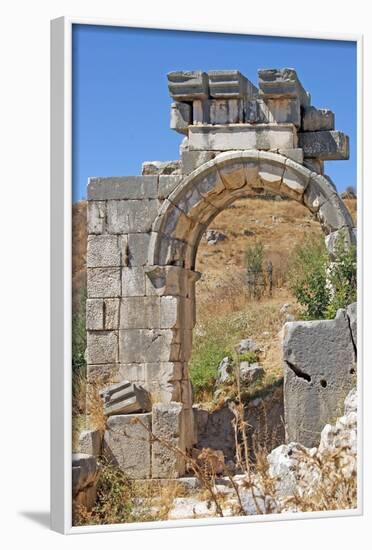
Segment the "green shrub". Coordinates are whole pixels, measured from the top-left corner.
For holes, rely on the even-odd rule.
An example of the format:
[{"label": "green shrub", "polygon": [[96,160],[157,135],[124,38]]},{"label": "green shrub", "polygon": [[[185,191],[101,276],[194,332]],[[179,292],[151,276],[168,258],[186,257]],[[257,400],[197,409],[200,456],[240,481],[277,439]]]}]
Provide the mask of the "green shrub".
[{"label": "green shrub", "polygon": [[193,350],[193,354],[189,364],[189,370],[190,378],[193,388],[196,400],[202,398],[204,394],[212,393],[217,379],[219,362],[227,355],[224,345],[217,341],[211,338],[205,337],[203,341],[199,342],[196,349]]},{"label": "green shrub", "polygon": [[242,354],[239,354],[238,358],[239,362],[243,362],[254,363],[258,361],[258,357],[256,352],[252,351],[248,351]]},{"label": "green shrub", "polygon": [[356,300],[356,247],[348,246],[344,238],[339,238],[336,243],[335,250],[335,259],[331,259],[327,251],[323,238],[309,237],[294,248],[288,275],[289,285],[297,300],[304,308],[303,318],[308,320],[315,319],[328,319],[333,318],[337,310],[345,307]]},{"label": "green shrub", "polygon": [[81,294],[79,307],[72,317],[72,365],[73,371],[77,371],[82,368],[85,369],[86,365],[85,357],[86,343],[86,324],[85,320],[86,304],[86,292],[84,289]]},{"label": "green shrub", "polygon": [[264,247],[262,243],[258,242],[257,243],[250,245],[246,249],[245,254],[245,258],[246,266],[247,270],[253,272],[258,273],[262,272],[263,256],[264,251]]}]

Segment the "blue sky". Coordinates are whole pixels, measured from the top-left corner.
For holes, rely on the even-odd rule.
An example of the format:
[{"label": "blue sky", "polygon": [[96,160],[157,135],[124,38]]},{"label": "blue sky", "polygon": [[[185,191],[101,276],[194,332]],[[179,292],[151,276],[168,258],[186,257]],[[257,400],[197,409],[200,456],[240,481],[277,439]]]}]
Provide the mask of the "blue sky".
[{"label": "blue sky", "polygon": [[356,43],[349,42],[208,33],[186,32],[83,25],[74,25],[73,32],[73,201],[85,199],[87,180],[89,176],[119,176],[141,174],[141,163],[146,160],[170,160],[179,158],[179,145],[183,137],[169,128],[170,97],[168,93],[166,73],[173,70],[190,70],[237,69],[257,85],[257,69],[262,68],[294,67],[305,88],[311,93],[313,105],[334,110],[337,128],[350,136],[350,159],[346,161],[330,161],[326,163],[326,172],[335,182],[339,191],[356,184]]}]

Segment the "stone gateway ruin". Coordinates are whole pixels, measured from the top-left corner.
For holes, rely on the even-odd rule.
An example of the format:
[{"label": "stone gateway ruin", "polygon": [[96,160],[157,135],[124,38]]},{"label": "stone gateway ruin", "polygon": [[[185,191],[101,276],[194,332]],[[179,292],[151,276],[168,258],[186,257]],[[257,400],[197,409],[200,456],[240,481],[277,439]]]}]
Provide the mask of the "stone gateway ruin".
[{"label": "stone gateway ruin", "polygon": [[[267,69],[258,71],[258,88],[238,71],[181,71],[168,74],[169,91],[172,98],[170,127],[184,136],[180,149],[180,159],[168,162],[144,162],[141,176],[90,178],[88,186],[87,309],[86,317],[88,378],[109,387],[103,397],[108,419],[104,440],[105,452],[131,476],[137,478],[172,478],[184,475],[185,462],[150,437],[149,430],[184,450],[191,449],[197,440],[192,390],[188,374],[188,362],[192,348],[192,332],[195,322],[195,285],[201,275],[195,271],[195,261],[200,239],[214,218],[237,199],[266,194],[285,196],[304,204],[317,218],[329,243],[333,243],[341,231],[354,243],[353,222],[333,183],[324,173],[324,161],[347,159],[349,154],[348,136],[334,129],[335,117],[331,111],[313,106],[294,69]],[[300,434],[294,422],[291,384],[289,378],[285,386],[288,390],[286,410],[290,416],[284,420],[293,433]],[[327,405],[333,402],[333,383],[322,392],[325,403],[321,421],[328,421],[327,412],[334,414]],[[337,398],[342,404],[352,384],[343,377],[337,386]],[[298,395],[304,395],[303,408],[312,406],[311,394],[319,389],[310,385],[304,391],[301,385]],[[349,362],[354,360],[354,349],[351,342],[345,353]],[[307,410],[301,409],[301,420],[306,419]]]}]

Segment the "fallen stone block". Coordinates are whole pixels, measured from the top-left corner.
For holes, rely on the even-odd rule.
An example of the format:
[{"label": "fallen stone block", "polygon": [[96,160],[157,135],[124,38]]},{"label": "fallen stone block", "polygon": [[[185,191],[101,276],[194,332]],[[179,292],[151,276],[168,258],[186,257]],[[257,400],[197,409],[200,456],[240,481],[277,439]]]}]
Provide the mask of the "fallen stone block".
[{"label": "fallen stone block", "polygon": [[335,124],[335,120],[334,113],[328,109],[318,109],[312,106],[308,106],[303,109],[302,116],[302,121],[301,126],[303,132],[325,131],[334,130]]},{"label": "fallen stone block", "polygon": [[264,374],[264,368],[257,363],[251,363],[244,361],[240,363],[239,372],[240,379],[243,383],[248,384],[253,384],[262,378]]},{"label": "fallen stone block", "polygon": [[129,478],[136,479],[145,479],[151,477],[151,423],[152,413],[145,413],[143,414],[117,415],[110,416],[107,421],[107,430],[105,431],[103,447],[105,456],[109,462],[119,467]]},{"label": "fallen stone block", "polygon": [[283,355],[285,366],[284,389],[284,397],[286,432],[287,441],[296,441],[308,447],[318,446],[321,430],[325,424],[331,423],[342,414],[344,399],[354,384],[355,360],[355,352],[350,330],[349,323],[345,310],[339,310],[335,319],[322,321],[292,322],[284,324]]},{"label": "fallen stone block", "polygon": [[319,131],[315,132],[298,132],[298,145],[303,149],[304,157],[315,158],[322,160],[347,160],[349,157],[349,137],[342,132],[336,131]]},{"label": "fallen stone block", "polygon": [[77,453],[72,455],[72,488],[73,504],[74,506],[79,505],[87,509],[88,511],[92,509],[96,498],[96,486],[100,472],[98,464],[95,457],[84,453]]},{"label": "fallen stone block", "polygon": [[192,101],[195,99],[206,99],[208,96],[208,78],[207,74],[201,71],[177,71],[168,73],[168,87],[170,94],[175,101]]},{"label": "fallen stone block", "polygon": [[103,432],[100,430],[92,429],[82,431],[79,437],[79,445],[80,453],[91,455],[97,457],[101,455],[102,442],[103,436]]},{"label": "fallen stone block", "polygon": [[173,102],[171,105],[170,128],[182,134],[187,134],[189,125],[192,124],[192,107],[189,103],[181,102]]},{"label": "fallen stone block", "polygon": [[106,388],[100,392],[100,396],[103,402],[103,409],[105,416],[131,414],[138,412],[147,412],[151,411],[151,398],[149,393],[145,389],[138,385],[128,381],[124,381]]},{"label": "fallen stone block", "polygon": [[220,363],[217,370],[218,375],[217,378],[217,383],[219,384],[227,382],[230,378],[230,376],[232,372],[232,367],[233,367],[231,359],[228,357],[224,357]]},{"label": "fallen stone block", "polygon": [[211,97],[213,98],[234,99],[246,97],[253,97],[257,96],[258,92],[257,88],[243,75],[238,70],[221,70],[219,71],[208,71],[209,91]]},{"label": "fallen stone block", "polygon": [[310,104],[310,100],[309,96],[303,87],[299,79],[295,70],[290,68],[285,68],[281,69],[262,69],[258,71],[260,95],[262,95],[268,98],[287,97],[296,97],[299,99],[301,106],[307,106]]},{"label": "fallen stone block", "polygon": [[154,404],[152,411],[152,430],[154,437],[154,441],[152,447],[152,477],[157,478],[175,478],[181,476],[185,473],[185,456],[182,454],[186,451],[183,429],[183,407],[181,403],[171,402],[167,404],[159,403]]}]

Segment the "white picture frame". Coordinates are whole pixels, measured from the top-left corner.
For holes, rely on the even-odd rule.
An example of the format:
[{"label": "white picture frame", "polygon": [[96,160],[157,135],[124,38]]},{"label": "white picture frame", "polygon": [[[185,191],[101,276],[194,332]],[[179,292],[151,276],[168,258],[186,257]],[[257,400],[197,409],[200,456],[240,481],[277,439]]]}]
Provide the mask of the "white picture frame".
[{"label": "white picture frame", "polygon": [[[71,466],[72,443],[71,414],[71,328],[72,324],[71,305],[71,249],[72,229],[71,225],[72,183],[72,26],[76,24],[130,27],[125,20],[62,17],[51,21],[51,183],[51,282],[51,435],[51,528],[65,534],[118,531],[202,525],[213,525],[223,523],[243,523],[359,515],[363,514],[363,456],[362,437],[363,429],[362,406],[363,378],[362,329],[358,331],[358,363],[359,367],[358,386],[359,405],[358,412],[358,507],[351,511],[335,511],[288,514],[274,514],[263,516],[185,520],[77,527],[72,525]],[[358,147],[357,160],[358,226],[362,228],[363,220],[362,150],[360,145],[362,141],[362,66],[363,38],[360,34],[306,33],[275,32],[271,29],[261,30],[246,28],[243,33],[267,36],[355,41],[357,46],[357,80],[358,84],[357,103]],[[362,289],[363,264],[362,253],[363,235],[358,234],[358,287]],[[155,27],[169,30],[192,30],[230,33],[226,28],[216,28],[212,26],[201,29],[191,29],[180,26],[166,27]],[[358,324],[363,327],[363,305],[359,296],[358,305]],[[142,28],[154,28],[142,24]]]}]

